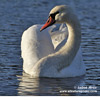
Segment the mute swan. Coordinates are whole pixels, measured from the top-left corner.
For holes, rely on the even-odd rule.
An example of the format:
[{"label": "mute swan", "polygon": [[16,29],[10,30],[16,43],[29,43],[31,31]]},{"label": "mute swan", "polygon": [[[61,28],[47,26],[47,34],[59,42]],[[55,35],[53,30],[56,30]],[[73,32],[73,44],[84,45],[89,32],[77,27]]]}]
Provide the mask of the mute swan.
[{"label": "mute swan", "polygon": [[[23,70],[28,74],[29,74],[34,77],[51,77],[55,78],[64,77],[74,77],[82,75],[86,74],[85,73],[85,66],[83,62],[81,50],[80,44],[81,40],[81,31],[80,24],[77,18],[77,17],[69,6],[65,5],[61,5],[53,8],[50,12],[49,17],[47,21],[44,26],[40,29],[41,25],[34,25],[28,29],[23,33],[21,44],[21,48],[23,61]],[[50,28],[46,29],[48,27],[56,23],[66,23],[66,24],[68,28],[68,40],[65,35],[64,43],[59,43],[58,46],[56,44],[56,48],[58,48],[58,50],[55,50],[51,38],[53,38],[51,34],[51,37],[48,32],[49,32]],[[59,46],[59,44],[64,44],[61,46]]]}]

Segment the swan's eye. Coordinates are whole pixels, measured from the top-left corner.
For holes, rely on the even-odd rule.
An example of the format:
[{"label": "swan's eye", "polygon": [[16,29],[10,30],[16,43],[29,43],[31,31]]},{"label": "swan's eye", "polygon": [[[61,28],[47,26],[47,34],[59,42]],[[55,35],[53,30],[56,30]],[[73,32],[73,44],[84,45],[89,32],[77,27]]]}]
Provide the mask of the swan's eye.
[{"label": "swan's eye", "polygon": [[55,19],[55,14],[51,14],[50,16],[54,19]]},{"label": "swan's eye", "polygon": [[58,12],[56,12],[49,15],[54,19],[55,19],[56,14],[60,13]]}]

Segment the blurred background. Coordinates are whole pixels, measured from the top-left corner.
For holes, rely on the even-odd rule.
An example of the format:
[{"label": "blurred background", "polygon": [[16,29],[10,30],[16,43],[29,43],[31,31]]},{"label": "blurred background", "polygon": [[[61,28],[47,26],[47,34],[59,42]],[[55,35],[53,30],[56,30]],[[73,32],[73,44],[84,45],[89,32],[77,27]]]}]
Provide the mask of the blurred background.
[{"label": "blurred background", "polygon": [[[78,95],[82,96],[91,95],[100,95],[100,0],[0,0],[0,94],[1,96],[14,95],[45,95],[56,95],[54,96],[61,95]],[[83,58],[86,66],[86,75],[81,77],[72,78],[60,79],[52,79],[40,78],[34,79],[27,75],[23,74],[22,65],[21,52],[20,47],[21,37],[24,30],[25,30],[32,25],[37,24],[44,24],[47,19],[49,12],[53,7],[57,5],[61,5],[62,4],[66,4],[71,6],[75,11],[80,21],[82,29],[82,41],[81,45],[83,54]],[[78,89],[77,86],[85,86],[87,87],[92,86],[96,87],[97,92],[87,93],[65,93],[59,92],[63,90]]]}]

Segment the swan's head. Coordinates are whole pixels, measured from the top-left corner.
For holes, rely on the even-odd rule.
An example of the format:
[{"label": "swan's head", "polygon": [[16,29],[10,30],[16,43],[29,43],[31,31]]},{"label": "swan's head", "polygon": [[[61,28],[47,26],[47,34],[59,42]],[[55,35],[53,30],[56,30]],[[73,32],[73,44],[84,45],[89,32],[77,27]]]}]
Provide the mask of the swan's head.
[{"label": "swan's head", "polygon": [[69,19],[70,21],[70,15],[74,14],[72,13],[72,9],[68,6],[64,5],[59,5],[61,6],[57,6],[52,9],[49,14],[49,17],[46,23],[45,24],[40,30],[41,31],[46,28],[56,23],[64,23],[68,21]]}]

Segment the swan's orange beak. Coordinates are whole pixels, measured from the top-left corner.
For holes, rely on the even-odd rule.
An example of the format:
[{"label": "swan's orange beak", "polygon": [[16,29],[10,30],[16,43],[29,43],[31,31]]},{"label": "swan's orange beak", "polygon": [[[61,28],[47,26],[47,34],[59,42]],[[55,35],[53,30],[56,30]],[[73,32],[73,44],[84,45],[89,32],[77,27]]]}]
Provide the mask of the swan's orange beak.
[{"label": "swan's orange beak", "polygon": [[55,22],[55,20],[50,16],[47,21],[44,25],[40,30],[41,31],[54,24]]}]

